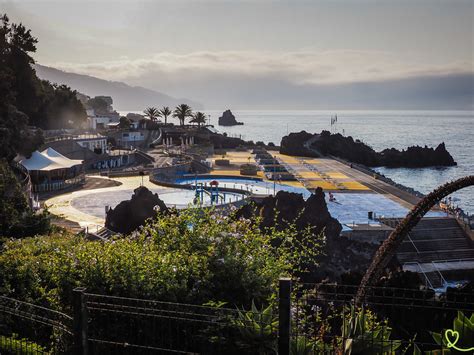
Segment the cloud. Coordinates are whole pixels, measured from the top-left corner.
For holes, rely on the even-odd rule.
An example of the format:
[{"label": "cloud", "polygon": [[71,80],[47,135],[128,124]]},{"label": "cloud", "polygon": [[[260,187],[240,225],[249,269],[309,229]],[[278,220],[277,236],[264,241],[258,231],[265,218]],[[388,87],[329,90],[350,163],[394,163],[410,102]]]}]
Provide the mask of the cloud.
[{"label": "cloud", "polygon": [[112,61],[86,64],[68,63],[42,63],[64,70],[80,74],[86,74],[109,80],[137,82],[151,74],[158,79],[160,75],[168,80],[174,79],[181,81],[191,74],[204,78],[208,75],[213,76],[225,74],[257,77],[270,77],[282,79],[296,85],[349,83],[365,81],[379,81],[434,74],[452,74],[464,72],[472,72],[473,65],[472,61],[449,63],[442,65],[428,64],[411,60],[400,61],[399,57],[386,52],[378,51],[367,51],[345,50],[326,51],[304,50],[283,53],[248,51],[197,51],[183,54],[164,52],[153,55],[147,58],[131,59],[125,56]]}]

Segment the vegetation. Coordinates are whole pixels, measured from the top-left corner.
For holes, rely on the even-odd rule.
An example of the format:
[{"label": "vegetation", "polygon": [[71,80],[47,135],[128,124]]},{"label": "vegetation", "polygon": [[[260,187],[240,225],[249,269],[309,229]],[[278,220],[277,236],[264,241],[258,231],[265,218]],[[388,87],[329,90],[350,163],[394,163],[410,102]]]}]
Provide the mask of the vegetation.
[{"label": "vegetation", "polygon": [[91,108],[98,114],[102,114],[107,112],[108,104],[108,103],[104,98],[100,97],[96,97],[89,99],[87,102],[87,106]]},{"label": "vegetation", "polygon": [[5,158],[10,161],[18,152],[28,156],[42,141],[41,131],[31,132],[27,125],[36,126],[43,129],[76,127],[85,122],[86,118],[85,110],[76,96],[76,92],[64,85],[58,86],[38,78],[32,66],[35,62],[31,56],[36,50],[37,39],[21,24],[11,24],[7,15],[0,15],[0,144],[3,148],[0,152],[0,158]]},{"label": "vegetation", "polygon": [[198,128],[202,127],[200,126],[206,123],[206,116],[204,113],[200,112],[196,112],[193,116],[193,118],[189,121],[192,123],[196,123],[198,126]]},{"label": "vegetation", "polygon": [[14,355],[19,354],[32,355],[47,354],[47,350],[35,343],[23,338],[19,338],[16,334],[11,335],[13,336],[8,337],[0,335],[0,353],[7,355]]},{"label": "vegetation", "polygon": [[170,108],[166,106],[164,106],[159,112],[162,118],[163,116],[164,120],[164,123],[167,124],[167,119],[171,114],[172,116],[172,112]]},{"label": "vegetation", "polygon": [[[249,306],[253,300],[258,304],[265,304],[275,291],[279,276],[291,273],[304,263],[305,258],[317,258],[320,249],[317,242],[321,238],[307,233],[306,238],[312,241],[313,249],[308,253],[301,253],[305,241],[297,241],[295,228],[282,231],[271,229],[262,231],[254,220],[243,220],[236,221],[209,211],[190,210],[158,218],[152,221],[134,237],[125,237],[105,242],[86,241],[83,237],[60,233],[45,237],[38,237],[6,242],[0,255],[0,293],[20,299],[54,307],[60,310],[70,308],[72,288],[82,285],[97,293],[202,304],[208,301],[221,301],[240,306]],[[281,245],[277,248],[272,246],[276,240]]]},{"label": "vegetation", "polygon": [[184,126],[186,118],[194,116],[193,115],[191,107],[186,104],[182,104],[178,106],[177,106],[174,111],[173,113],[173,117],[178,118],[179,121],[181,126]]},{"label": "vegetation", "polygon": [[29,208],[27,199],[23,192],[20,184],[8,164],[5,160],[0,160],[0,237],[7,237],[18,238],[47,233],[50,228],[48,213],[36,214]]},{"label": "vegetation", "polygon": [[144,110],[145,117],[146,117],[152,121],[156,121],[160,117],[160,113],[158,109],[154,107],[149,107]]},{"label": "vegetation", "polygon": [[129,129],[132,122],[126,117],[121,115],[119,123],[119,127],[123,129]]}]

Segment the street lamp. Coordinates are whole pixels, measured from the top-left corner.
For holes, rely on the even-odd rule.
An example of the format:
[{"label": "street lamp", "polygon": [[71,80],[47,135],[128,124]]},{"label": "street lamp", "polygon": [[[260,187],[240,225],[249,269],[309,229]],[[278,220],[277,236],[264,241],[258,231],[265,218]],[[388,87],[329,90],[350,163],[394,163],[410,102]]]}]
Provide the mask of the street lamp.
[{"label": "street lamp", "polygon": [[273,165],[274,169],[272,178],[273,178],[274,188],[274,197],[276,194],[276,178],[275,180],[276,176],[276,156],[272,157],[274,158]]}]

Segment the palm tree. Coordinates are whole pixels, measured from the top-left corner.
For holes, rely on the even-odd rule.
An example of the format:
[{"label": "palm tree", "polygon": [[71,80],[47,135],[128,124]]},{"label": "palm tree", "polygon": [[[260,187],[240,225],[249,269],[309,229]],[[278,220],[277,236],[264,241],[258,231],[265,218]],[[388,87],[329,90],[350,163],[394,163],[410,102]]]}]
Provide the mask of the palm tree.
[{"label": "palm tree", "polygon": [[192,123],[197,123],[198,125],[199,130],[201,126],[201,124],[206,124],[206,116],[204,113],[200,112],[196,112],[193,117],[190,121]]},{"label": "palm tree", "polygon": [[193,115],[191,107],[186,104],[180,104],[180,105],[176,107],[173,113],[173,117],[175,117],[179,119],[181,127],[182,126],[184,126],[185,120],[188,117],[192,117]]},{"label": "palm tree", "polygon": [[159,111],[157,108],[153,107],[149,107],[144,110],[145,117],[148,117],[151,121],[155,121],[156,120],[161,116]]},{"label": "palm tree", "polygon": [[167,124],[167,119],[172,113],[172,112],[169,107],[165,106],[160,111],[159,110],[160,116],[164,118],[164,123]]}]

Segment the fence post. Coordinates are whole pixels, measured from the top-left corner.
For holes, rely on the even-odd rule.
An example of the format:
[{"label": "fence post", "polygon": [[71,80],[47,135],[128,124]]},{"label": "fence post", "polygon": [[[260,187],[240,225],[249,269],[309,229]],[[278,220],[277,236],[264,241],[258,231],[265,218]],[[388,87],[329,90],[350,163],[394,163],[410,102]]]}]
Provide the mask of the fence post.
[{"label": "fence post", "polygon": [[278,343],[278,355],[289,355],[290,351],[290,344],[291,322],[291,278],[279,278],[279,302],[278,306],[279,310]]},{"label": "fence post", "polygon": [[87,289],[83,287],[78,287],[73,290],[73,320],[74,342],[74,355],[88,355],[88,349],[87,326],[88,322],[87,311],[85,303],[85,297],[84,293]]}]

